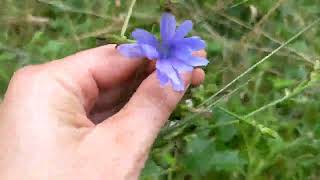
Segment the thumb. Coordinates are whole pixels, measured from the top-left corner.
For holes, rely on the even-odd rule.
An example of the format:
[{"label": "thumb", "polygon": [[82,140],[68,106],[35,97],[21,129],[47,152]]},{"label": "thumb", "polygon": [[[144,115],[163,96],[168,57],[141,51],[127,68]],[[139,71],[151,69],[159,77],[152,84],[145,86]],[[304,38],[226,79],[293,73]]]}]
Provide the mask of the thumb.
[{"label": "thumb", "polygon": [[[125,173],[124,178],[116,178],[112,177],[111,179],[134,179],[131,177],[137,178],[143,167],[149,153],[151,147],[155,139],[161,128],[165,123],[176,106],[183,96],[185,92],[176,92],[170,87],[161,87],[156,75],[156,73],[151,73],[141,84],[137,90],[123,109],[113,116],[99,124],[95,126],[83,140],[81,144],[83,150],[80,153],[84,160],[92,159],[94,160],[84,165],[90,167],[96,167],[95,171],[108,172],[115,175],[122,175]],[[185,85],[188,86],[191,79],[191,73],[184,75]],[[94,162],[94,166],[90,164]],[[114,169],[115,166],[119,168]]]},{"label": "thumb", "polygon": [[[164,87],[161,87],[158,79],[157,78],[156,73],[152,73],[148,78],[144,80],[140,86],[124,108],[119,112],[115,115],[109,119],[98,125],[103,131],[107,131],[107,128],[114,125],[117,127],[121,127],[119,130],[123,136],[124,132],[129,136],[125,136],[130,144],[132,148],[138,147],[144,147],[149,148],[153,143],[162,126],[164,125],[175,108],[185,93],[185,91],[181,92],[177,92],[172,89],[173,88],[168,86]],[[191,73],[182,75],[186,86],[190,86],[189,85],[191,78]]]}]

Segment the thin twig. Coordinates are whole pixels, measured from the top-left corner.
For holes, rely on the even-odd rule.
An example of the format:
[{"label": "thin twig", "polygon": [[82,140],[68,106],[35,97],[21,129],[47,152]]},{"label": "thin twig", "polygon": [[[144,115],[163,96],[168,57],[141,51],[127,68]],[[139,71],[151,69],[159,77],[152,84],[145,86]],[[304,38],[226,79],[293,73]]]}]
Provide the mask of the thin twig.
[{"label": "thin twig", "polygon": [[241,121],[239,120],[232,120],[234,121],[229,121],[221,123],[219,123],[212,125],[205,126],[198,129],[196,130],[201,131],[208,129],[212,129],[221,127],[225,126],[229,126],[232,125],[237,124]]},{"label": "thin twig", "polygon": [[[239,19],[235,17],[231,16],[228,15],[222,12],[215,12],[213,8],[209,7],[212,11],[213,10],[212,12],[225,18],[229,21],[230,21],[239,25],[251,31],[255,30],[253,29],[255,28],[243,22]],[[311,59],[315,59],[317,58],[310,57],[304,53],[298,52],[294,49],[289,47],[284,47],[284,49],[302,58],[301,60],[303,60],[309,64],[312,65],[314,65],[314,61]],[[284,43],[279,40],[278,40],[274,37],[261,29],[257,29],[256,31],[261,34],[266,38],[280,45]],[[244,45],[250,49],[251,47],[247,44],[243,42],[242,41],[243,45]],[[211,38],[216,40],[217,34],[214,34],[214,38]],[[231,42],[229,42],[228,47],[230,46]],[[204,27],[208,30],[209,32],[208,27]],[[231,43],[234,44],[236,43]]]},{"label": "thin twig", "polygon": [[229,93],[224,95],[217,100],[211,104],[208,105],[206,109],[210,109],[215,106],[219,103],[224,99],[231,96],[239,90],[246,86],[253,78],[250,79],[244,83],[233,90]]},{"label": "thin twig", "polygon": [[[217,13],[217,14],[225,18],[230,21],[235,23],[249,30],[253,31],[255,29],[249,25],[243,22],[239,19],[235,17],[230,16],[222,12]],[[314,65],[314,61],[312,61],[310,57],[300,52],[298,52],[292,48],[288,47],[283,48],[294,54],[300,57],[308,63],[312,65]],[[257,31],[263,35],[266,38],[280,45],[283,44],[282,42],[271,36],[271,35],[264,31],[260,29],[259,30],[255,30]]]},{"label": "thin twig", "polygon": [[198,106],[201,106],[205,104],[213,99],[222,92],[224,91],[240,79],[249,73],[253,70],[258,66],[267,60],[276,53],[284,47],[291,43],[291,42],[295,40],[305,32],[316,25],[320,22],[320,18],[319,18],[309,25],[300,31],[283,44],[277,48],[269,54],[259,61],[249,68],[244,72],[237,77],[225,86],[220,90],[210,97],[205,101]]},{"label": "thin twig", "polygon": [[293,90],[293,92],[286,92],[285,96],[284,96],[281,98],[276,100],[261,107],[244,116],[245,120],[246,119],[255,115],[269,108],[285,101],[297,95],[302,92],[309,87],[310,87],[311,83],[310,82],[312,81],[307,80],[300,83],[300,85],[298,87]]},{"label": "thin twig", "polygon": [[249,80],[241,86],[233,90],[229,93],[225,95],[212,104],[205,108],[205,109],[197,111],[197,112],[180,121],[180,123],[174,126],[169,127],[164,129],[161,133],[162,135],[166,134],[171,131],[178,128],[182,127],[190,122],[191,122],[191,120],[199,115],[203,112],[209,111],[211,108],[215,106],[224,98],[232,96],[233,94],[242,88],[252,80],[251,78],[250,80]]},{"label": "thin twig", "polygon": [[130,7],[129,8],[128,13],[122,28],[121,33],[121,37],[124,38],[125,38],[125,34],[130,20],[133,10],[134,6],[135,6],[136,0],[132,0],[131,3]]},{"label": "thin twig", "polygon": [[264,126],[264,125],[256,123],[256,121],[249,120],[234,113],[220,106],[217,106],[217,108],[229,115],[239,120],[256,128],[263,134],[267,134],[275,138],[281,138],[276,131],[273,130],[269,128]]},{"label": "thin twig", "polygon": [[236,4],[230,6],[229,8],[231,9],[239,6],[244,4],[248,2],[250,0],[244,0],[244,1],[236,3]]},{"label": "thin twig", "polygon": [[287,0],[278,0],[277,2],[262,18],[254,27],[252,31],[248,33],[244,36],[243,37],[240,41],[241,43],[246,41],[249,37],[251,37],[252,34],[255,34],[260,35],[257,33],[261,31],[258,31],[264,22],[270,17],[272,13],[276,11],[280,6],[280,5],[286,1]]},{"label": "thin twig", "polygon": [[66,5],[61,2],[55,1],[41,0],[37,0],[38,2],[50,5],[65,11],[69,11],[70,12],[84,14],[97,17],[99,18],[111,20],[115,20],[111,17],[96,13],[97,12],[90,11],[79,9],[72,7]]}]

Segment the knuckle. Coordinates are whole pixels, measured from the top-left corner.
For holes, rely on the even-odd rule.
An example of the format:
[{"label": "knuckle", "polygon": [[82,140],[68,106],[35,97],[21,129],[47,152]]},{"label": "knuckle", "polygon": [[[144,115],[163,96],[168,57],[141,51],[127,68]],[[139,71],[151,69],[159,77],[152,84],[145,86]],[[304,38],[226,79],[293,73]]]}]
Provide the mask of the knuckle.
[{"label": "knuckle", "polygon": [[37,75],[40,71],[39,65],[29,65],[27,66],[26,66],[22,68],[21,68],[15,72],[13,76],[13,80],[17,81],[21,81],[23,82],[29,79],[31,79]]},{"label": "knuckle", "polygon": [[178,100],[177,100],[176,96],[166,92],[167,91],[159,90],[156,95],[154,95],[154,91],[147,93],[147,97],[145,99],[157,109],[163,113],[171,113],[175,108]]},{"label": "knuckle", "polygon": [[177,102],[176,98],[174,97],[170,97],[166,96],[166,98],[163,98],[160,102],[159,104],[163,107],[166,112],[172,113],[172,111],[176,108]]},{"label": "knuckle", "polygon": [[34,65],[30,65],[23,67],[16,71],[14,75],[14,76],[18,77],[17,76],[21,77],[19,76],[24,76],[32,74],[35,70],[36,69]]}]

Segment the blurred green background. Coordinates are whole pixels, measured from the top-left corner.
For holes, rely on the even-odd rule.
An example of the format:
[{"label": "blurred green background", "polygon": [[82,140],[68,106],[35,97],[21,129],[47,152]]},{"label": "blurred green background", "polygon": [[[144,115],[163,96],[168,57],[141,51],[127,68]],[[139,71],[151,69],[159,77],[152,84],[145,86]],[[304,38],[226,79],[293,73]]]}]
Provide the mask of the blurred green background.
[{"label": "blurred green background", "polygon": [[[140,27],[158,33],[158,24],[161,13],[164,9],[170,9],[179,20],[192,19],[196,25],[192,34],[201,36],[207,43],[208,58],[212,63],[206,68],[207,76],[204,85],[191,89],[170,119],[170,123],[164,128],[154,146],[140,179],[240,179],[257,180],[308,179],[313,180],[320,179],[320,97],[319,90],[320,32],[319,28],[320,0],[173,0],[169,4],[163,0],[137,0],[128,28],[127,35],[135,28]],[[78,51],[96,46],[97,38],[113,35],[119,35],[131,1],[114,0],[1,0],[0,15],[0,99],[5,92],[9,81],[14,71],[25,65],[42,63],[69,55]],[[301,34],[286,46],[287,41],[299,33]]]}]

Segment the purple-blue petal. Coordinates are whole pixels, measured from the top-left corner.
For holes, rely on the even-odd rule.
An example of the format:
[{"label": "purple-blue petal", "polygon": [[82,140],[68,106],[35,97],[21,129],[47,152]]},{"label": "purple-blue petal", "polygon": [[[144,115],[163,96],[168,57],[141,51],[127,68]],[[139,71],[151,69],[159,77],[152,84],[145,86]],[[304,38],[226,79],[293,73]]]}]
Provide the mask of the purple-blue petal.
[{"label": "purple-blue petal", "polygon": [[172,56],[173,54],[176,58],[181,59],[189,59],[193,52],[192,49],[187,46],[180,44],[176,44],[174,48],[171,49],[172,53]]},{"label": "purple-blue petal", "polygon": [[179,84],[181,80],[180,79],[177,73],[174,69],[171,63],[168,59],[164,59],[162,60],[158,60],[156,64],[156,69],[167,76],[172,82],[172,83],[177,84]]},{"label": "purple-blue petal", "polygon": [[183,62],[189,65],[194,67],[203,66],[207,66],[209,62],[207,59],[200,57],[195,56],[191,56],[188,60],[183,60]]},{"label": "purple-blue petal", "polygon": [[162,16],[161,20],[160,27],[161,38],[163,42],[166,42],[173,38],[173,37],[175,34],[176,26],[176,22],[175,18],[172,14],[168,13],[164,13]]},{"label": "purple-blue petal", "polygon": [[149,32],[142,29],[136,29],[136,30],[132,32],[132,37],[140,44],[146,44],[150,45],[154,47],[157,47],[158,45],[158,41],[156,37],[152,34]]},{"label": "purple-blue petal", "polygon": [[172,65],[177,72],[179,73],[188,72],[192,72],[193,68],[191,65],[189,65],[178,59],[172,59],[170,60],[172,64]]},{"label": "purple-blue petal", "polygon": [[176,21],[174,16],[169,13],[163,13],[160,26],[161,42],[152,34],[142,29],[137,29],[132,33],[132,37],[138,42],[134,44],[125,44],[118,47],[119,52],[123,55],[130,58],[147,58],[152,60],[156,60],[156,71],[161,87],[169,83],[170,83],[175,91],[183,91],[185,88],[184,82],[181,77],[181,73],[186,72],[192,72],[193,68],[199,66],[206,66],[209,62],[207,59],[191,55],[195,51],[201,50],[206,47],[206,43],[201,38],[196,36],[187,38],[185,38],[192,29],[193,24],[190,20],[183,22],[176,30]]},{"label": "purple-blue petal", "polygon": [[206,43],[201,38],[197,36],[195,36],[188,38],[184,38],[184,39],[176,43],[180,44],[180,43],[185,45],[192,49],[194,51],[198,51],[206,48]]},{"label": "purple-blue petal", "polygon": [[141,47],[139,45],[135,44],[123,44],[121,45],[117,48],[120,53],[124,56],[128,57],[129,58],[140,58],[144,56],[141,50]]},{"label": "purple-blue petal", "polygon": [[158,80],[159,78],[160,84],[161,86],[165,86],[169,81],[169,79],[167,75],[163,73],[162,73],[158,70],[156,70],[157,76]]},{"label": "purple-blue petal", "polygon": [[179,83],[172,83],[173,87],[174,90],[180,92],[181,92],[185,90],[185,86],[183,80],[181,80],[181,78]]},{"label": "purple-blue petal", "polygon": [[192,30],[193,26],[193,25],[192,21],[188,20],[186,21],[184,21],[177,29],[175,34],[174,39],[177,40],[181,39],[188,35],[188,33]]},{"label": "purple-blue petal", "polygon": [[142,54],[149,59],[152,60],[158,59],[159,55],[158,51],[157,50],[157,49],[150,45],[146,44],[140,44],[141,50],[142,50]]}]

